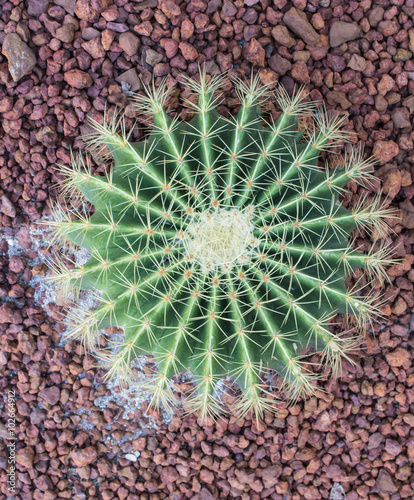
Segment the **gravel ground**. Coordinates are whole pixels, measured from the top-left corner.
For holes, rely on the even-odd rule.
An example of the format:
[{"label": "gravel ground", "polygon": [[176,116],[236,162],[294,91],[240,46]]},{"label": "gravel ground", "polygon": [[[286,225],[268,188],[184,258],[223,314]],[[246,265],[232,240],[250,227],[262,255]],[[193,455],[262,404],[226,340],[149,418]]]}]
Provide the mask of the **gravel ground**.
[{"label": "gravel ground", "polygon": [[[412,115],[414,111],[414,0],[209,0],[134,0],[0,0],[0,118],[0,230],[4,237],[0,244],[0,297],[1,437],[7,439],[8,393],[16,391],[16,499],[86,499],[213,499],[217,498],[294,500],[341,499],[397,500],[414,498],[414,387],[413,344],[414,218],[414,168]],[[258,426],[249,419],[224,418],[203,427],[192,417],[169,419],[155,412],[145,416],[146,403],[134,405],[129,396],[101,383],[103,374],[74,342],[61,343],[61,308],[45,298],[40,279],[47,271],[43,258],[48,255],[44,236],[32,228],[36,221],[49,214],[48,201],[56,196],[55,164],[69,162],[69,148],[83,146],[79,136],[86,128],[87,114],[101,120],[106,103],[124,108],[129,126],[134,122],[127,92],[141,89],[140,77],[145,83],[168,76],[168,84],[176,86],[171,106],[177,108],[181,91],[175,77],[184,71],[192,76],[203,61],[211,74],[227,71],[242,76],[258,71],[264,83],[280,81],[289,91],[296,84],[306,84],[312,98],[348,115],[347,129],[378,159],[377,176],[400,217],[390,222],[395,233],[389,237],[401,262],[388,270],[392,283],[385,286],[386,304],[383,309],[386,321],[374,325],[376,335],[367,335],[366,347],[346,369],[342,380],[322,383],[328,391],[267,418]],[[0,442],[0,498],[14,497],[7,487],[7,460],[12,449]],[[221,112],[233,114],[238,106],[228,86]],[[362,232],[356,241],[368,250],[372,243]],[[351,184],[352,197],[356,199],[365,191]]]}]

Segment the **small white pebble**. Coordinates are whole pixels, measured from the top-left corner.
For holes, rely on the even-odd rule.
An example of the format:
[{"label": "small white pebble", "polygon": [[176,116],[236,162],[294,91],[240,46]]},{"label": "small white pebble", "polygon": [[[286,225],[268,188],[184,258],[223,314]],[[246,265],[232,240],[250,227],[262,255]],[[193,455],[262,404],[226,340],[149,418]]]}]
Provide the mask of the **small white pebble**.
[{"label": "small white pebble", "polygon": [[329,499],[332,500],[343,500],[345,497],[345,493],[341,484],[339,483],[334,483],[330,493]]},{"label": "small white pebble", "polygon": [[125,455],[125,457],[128,461],[129,460],[133,462],[136,462],[137,460],[137,456],[134,454],[129,454]]}]

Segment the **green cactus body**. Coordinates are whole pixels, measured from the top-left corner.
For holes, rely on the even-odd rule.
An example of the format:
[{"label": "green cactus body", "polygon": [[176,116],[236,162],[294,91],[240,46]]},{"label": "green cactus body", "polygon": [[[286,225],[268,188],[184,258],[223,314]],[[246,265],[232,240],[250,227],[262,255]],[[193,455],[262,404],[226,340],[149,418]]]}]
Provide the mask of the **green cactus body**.
[{"label": "green cactus body", "polygon": [[356,150],[344,157],[341,167],[320,169],[318,162],[319,153],[348,138],[340,129],[342,120],[329,121],[325,113],[321,113],[306,141],[298,130],[298,119],[316,112],[313,105],[304,101],[301,90],[291,99],[282,88],[273,93],[282,111],[280,118],[264,125],[259,104],[268,93],[256,79],[236,84],[242,107],[236,117],[227,120],[216,112],[221,77],[209,80],[202,72],[198,81],[185,80],[199,100],[185,102],[196,114],[188,124],[171,118],[164,109],[167,91],[164,85],[136,98],[136,110],[153,114],[154,127],[146,142],[130,143],[121,119],[100,125],[93,121],[95,132],[85,139],[92,153],[104,147],[113,159],[113,166],[105,177],[91,175],[80,155],[71,168],[61,167],[66,179],[61,182],[65,195],[82,197],[95,206],[94,216],[72,218],[57,204],[52,224],[57,240],[83,247],[92,253],[86,265],[69,269],[62,264],[56,276],[67,289],[100,291],[100,306],[84,317],[74,309],[70,314],[74,323],[72,334],[82,340],[86,347],[98,350],[100,329],[111,326],[123,327],[126,341],[116,353],[106,352],[108,376],[116,375],[126,381],[132,374],[130,362],[140,354],[153,354],[159,368],[148,386],[153,390],[152,404],[174,404],[170,378],[189,369],[197,381],[197,388],[187,401],[189,410],[206,415],[221,411],[214,392],[218,380],[228,374],[235,378],[243,392],[235,409],[242,415],[254,410],[258,415],[274,406],[262,377],[266,368],[276,370],[284,379],[282,391],[293,400],[314,391],[315,372],[304,364],[304,350],[311,347],[323,353],[322,359],[339,374],[341,358],[359,343],[358,335],[336,336],[329,327],[337,313],[355,317],[357,326],[364,328],[369,317],[378,310],[374,299],[346,290],[345,279],[352,271],[364,267],[371,277],[385,278],[384,266],[392,262],[383,243],[367,255],[354,251],[348,240],[353,228],[372,229],[380,236],[387,234],[384,219],[392,213],[381,204],[380,196],[364,200],[350,212],[337,201],[348,181],[370,183],[372,162]]}]

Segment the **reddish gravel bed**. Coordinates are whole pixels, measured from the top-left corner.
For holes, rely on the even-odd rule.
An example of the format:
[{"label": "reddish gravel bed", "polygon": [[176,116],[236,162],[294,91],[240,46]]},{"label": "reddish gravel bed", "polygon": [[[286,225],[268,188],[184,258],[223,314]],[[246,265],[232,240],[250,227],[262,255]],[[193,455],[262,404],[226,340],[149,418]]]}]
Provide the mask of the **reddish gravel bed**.
[{"label": "reddish gravel bed", "polygon": [[[17,238],[19,251],[11,251],[5,238],[0,244],[0,296],[1,438],[7,438],[7,391],[16,392],[16,499],[84,499],[213,499],[217,498],[297,500],[338,499],[398,500],[414,498],[414,372],[413,361],[414,203],[413,113],[414,109],[414,0],[209,0],[138,0],[0,0],[0,217],[2,234]],[[106,105],[125,108],[128,126],[135,120],[125,91],[141,89],[140,78],[147,83],[168,76],[168,85],[175,86],[170,106],[177,107],[182,96],[176,78],[182,71],[192,76],[203,61],[210,74],[227,71],[241,77],[259,71],[263,83],[281,82],[290,92],[295,84],[306,84],[313,100],[326,102],[327,107],[348,114],[347,128],[378,160],[377,177],[399,217],[391,222],[395,233],[389,237],[401,262],[388,270],[392,284],[386,284],[385,322],[375,325],[376,336],[367,335],[367,346],[347,368],[341,381],[324,383],[330,395],[321,392],[260,424],[226,418],[201,428],[195,418],[173,418],[169,423],[157,416],[145,416],[144,408],[123,416],[123,402],[98,405],[96,399],[111,394],[90,359],[74,342],[58,345],[63,327],[55,323],[60,317],[59,308],[51,303],[44,310],[36,300],[32,277],[45,275],[45,265],[35,260],[38,253],[28,227],[49,213],[48,202],[56,196],[55,163],[69,161],[70,146],[81,147],[80,135],[85,129],[87,115],[101,119]],[[0,498],[12,497],[7,487],[8,449],[3,440],[0,444]],[[227,85],[222,113],[236,112],[237,101]],[[356,242],[368,250],[373,242],[362,232]],[[353,203],[364,193],[364,189],[350,185]]]}]

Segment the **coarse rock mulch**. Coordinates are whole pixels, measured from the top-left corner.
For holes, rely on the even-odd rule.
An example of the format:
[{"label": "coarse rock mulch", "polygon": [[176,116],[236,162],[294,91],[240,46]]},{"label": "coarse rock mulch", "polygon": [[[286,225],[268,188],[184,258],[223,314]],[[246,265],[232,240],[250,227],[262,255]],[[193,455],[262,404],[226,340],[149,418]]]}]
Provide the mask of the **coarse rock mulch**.
[{"label": "coarse rock mulch", "polygon": [[[0,244],[0,353],[2,405],[0,435],[6,439],[7,391],[16,390],[17,416],[17,499],[84,499],[213,499],[217,498],[294,500],[341,499],[396,500],[414,498],[414,375],[413,358],[414,204],[413,114],[414,110],[414,0],[184,0],[53,0],[0,0],[0,116],[0,216],[3,239]],[[167,77],[168,85],[176,86],[171,107],[178,107],[180,92],[177,76],[183,72],[193,76],[204,61],[208,72],[250,76],[252,67],[264,83],[281,82],[290,92],[295,84],[305,84],[312,99],[348,115],[346,129],[378,159],[377,173],[390,204],[398,210],[390,239],[401,262],[389,268],[390,284],[385,284],[385,320],[375,325],[375,336],[367,336],[366,348],[355,358],[357,366],[347,364],[343,379],[322,383],[328,391],[282,411],[278,417],[267,416],[263,423],[226,417],[201,427],[194,416],[167,421],[155,412],[146,417],[145,406],[123,415],[123,404],[111,402],[102,407],[95,402],[110,393],[90,358],[74,342],[60,343],[59,308],[50,303],[44,310],[37,300],[32,277],[46,274],[29,227],[49,213],[48,202],[57,196],[55,163],[68,163],[70,147],[82,147],[81,135],[88,115],[101,120],[106,106],[124,108],[129,126],[135,121],[127,91],[139,91],[143,83]],[[0,498],[9,497],[6,474],[8,451],[3,440],[0,444]],[[228,86],[222,112],[233,113],[238,105]],[[372,243],[363,232],[356,241],[368,250]],[[365,191],[351,184],[352,197],[360,197]],[[19,251],[10,251],[10,241],[17,241]],[[142,132],[137,128],[132,137],[139,138]]]}]

